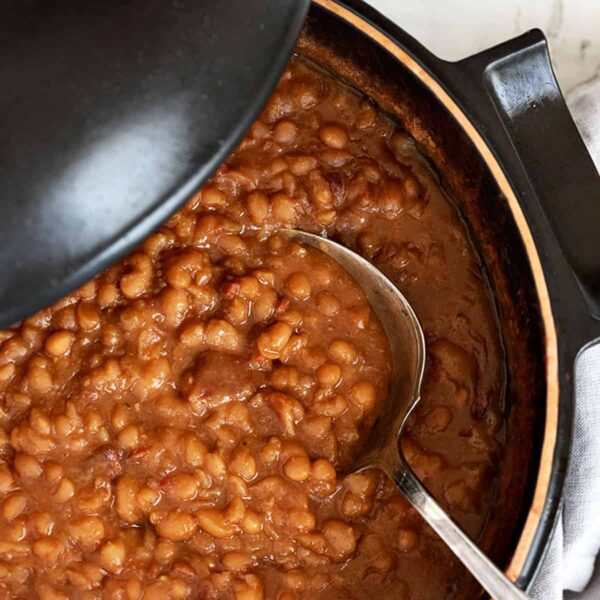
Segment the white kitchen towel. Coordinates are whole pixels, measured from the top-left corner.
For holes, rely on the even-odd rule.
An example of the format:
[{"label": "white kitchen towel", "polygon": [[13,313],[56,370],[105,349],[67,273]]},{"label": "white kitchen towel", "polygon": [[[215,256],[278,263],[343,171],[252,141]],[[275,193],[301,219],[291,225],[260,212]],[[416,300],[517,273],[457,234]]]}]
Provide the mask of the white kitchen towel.
[{"label": "white kitchen towel", "polygon": [[[531,591],[531,596],[536,600],[561,600],[565,590],[571,590],[584,593],[568,596],[580,600],[598,600],[600,572],[594,573],[594,567],[600,548],[600,343],[587,348],[579,357],[575,371],[575,393],[576,403],[572,455],[564,489],[563,510],[547,552]],[[577,87],[567,98],[573,117],[597,167],[600,172],[600,79]]]}]

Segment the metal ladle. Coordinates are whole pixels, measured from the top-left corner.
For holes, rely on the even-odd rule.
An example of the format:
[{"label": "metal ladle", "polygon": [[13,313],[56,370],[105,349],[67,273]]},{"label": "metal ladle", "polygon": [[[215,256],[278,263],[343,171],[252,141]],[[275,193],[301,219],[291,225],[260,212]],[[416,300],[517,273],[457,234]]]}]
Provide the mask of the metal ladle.
[{"label": "metal ladle", "polygon": [[410,414],[419,401],[426,354],[425,340],[421,326],[410,304],[398,289],[383,274],[364,258],[336,242],[300,230],[285,230],[285,234],[291,239],[320,250],[335,260],[357,283],[363,290],[371,307],[381,323],[389,340],[392,362],[392,378],[389,397],[383,412],[374,425],[368,441],[348,471],[355,472],[369,468],[378,468],[390,477],[412,505],[491,596],[498,600],[523,600],[528,597],[492,563],[431,496],[409,466],[404,456],[400,442]]}]

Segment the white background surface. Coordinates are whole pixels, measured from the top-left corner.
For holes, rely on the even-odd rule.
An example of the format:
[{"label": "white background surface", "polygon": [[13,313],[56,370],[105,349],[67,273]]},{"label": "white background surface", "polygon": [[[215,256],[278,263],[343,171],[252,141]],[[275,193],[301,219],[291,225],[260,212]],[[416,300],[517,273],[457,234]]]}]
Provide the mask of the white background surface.
[{"label": "white background surface", "polygon": [[600,0],[366,0],[372,5],[395,22],[440,57],[449,60],[457,60],[508,39],[535,27],[542,29],[548,38],[552,58],[563,93],[567,94],[574,86],[584,81],[600,76]]}]

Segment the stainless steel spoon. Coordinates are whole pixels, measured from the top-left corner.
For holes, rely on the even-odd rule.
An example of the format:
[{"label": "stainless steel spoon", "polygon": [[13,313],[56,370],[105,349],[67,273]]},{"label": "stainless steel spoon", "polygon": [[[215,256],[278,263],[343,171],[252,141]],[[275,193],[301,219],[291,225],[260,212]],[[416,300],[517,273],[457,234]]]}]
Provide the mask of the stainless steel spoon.
[{"label": "stainless steel spoon", "polygon": [[397,288],[384,275],[365,259],[340,244],[313,234],[297,230],[286,230],[285,234],[294,240],[318,249],[331,257],[347,271],[363,290],[373,310],[379,319],[386,333],[390,344],[392,363],[392,377],[389,398],[384,411],[375,424],[364,450],[357,458],[349,472],[355,472],[369,468],[377,468],[385,472],[396,484],[408,500],[492,597],[498,600],[522,600],[528,598],[480,550],[431,496],[409,466],[401,449],[400,438],[406,426],[409,415],[419,401],[426,354],[424,335],[418,319],[409,303]]}]

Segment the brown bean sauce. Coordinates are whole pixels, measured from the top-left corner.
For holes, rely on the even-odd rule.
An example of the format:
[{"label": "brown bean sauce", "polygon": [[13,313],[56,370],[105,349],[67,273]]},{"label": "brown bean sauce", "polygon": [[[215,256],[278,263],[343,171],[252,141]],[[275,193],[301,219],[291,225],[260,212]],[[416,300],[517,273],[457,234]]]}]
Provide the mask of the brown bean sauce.
[{"label": "brown bean sauce", "polygon": [[461,582],[462,568],[392,485],[376,472],[342,476],[342,469],[360,447],[385,400],[390,371],[387,341],[362,292],[334,261],[277,234],[280,227],[297,227],[329,235],[363,254],[391,278],[415,307],[427,337],[428,361],[421,404],[413,415],[403,447],[417,474],[472,537],[480,534],[493,505],[496,465],[503,447],[502,354],[489,291],[464,226],[411,140],[364,98],[299,59],[294,58],[264,112],[240,146],[203,189],[135,252],[81,289],[0,335],[0,598],[57,598],[290,600],[304,598],[445,598]]}]

